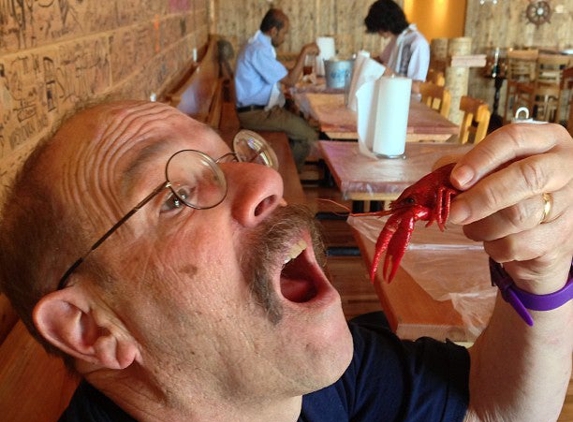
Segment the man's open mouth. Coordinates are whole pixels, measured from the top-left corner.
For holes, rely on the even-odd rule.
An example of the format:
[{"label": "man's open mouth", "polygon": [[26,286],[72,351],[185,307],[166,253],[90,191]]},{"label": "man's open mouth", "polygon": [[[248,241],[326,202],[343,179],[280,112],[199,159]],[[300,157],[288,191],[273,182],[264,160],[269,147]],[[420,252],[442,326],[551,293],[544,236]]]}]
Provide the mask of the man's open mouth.
[{"label": "man's open mouth", "polygon": [[281,293],[287,300],[298,303],[307,302],[316,296],[317,290],[313,276],[316,271],[309,259],[309,252],[307,249],[308,245],[303,239],[292,246],[285,261],[280,277],[281,287]]}]

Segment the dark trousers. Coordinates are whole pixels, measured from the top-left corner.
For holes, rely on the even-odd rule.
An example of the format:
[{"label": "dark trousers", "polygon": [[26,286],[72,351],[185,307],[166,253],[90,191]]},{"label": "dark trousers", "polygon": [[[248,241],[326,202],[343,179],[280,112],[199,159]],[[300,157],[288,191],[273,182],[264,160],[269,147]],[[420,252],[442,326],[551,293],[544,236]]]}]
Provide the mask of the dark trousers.
[{"label": "dark trousers", "polygon": [[306,120],[279,106],[276,106],[269,110],[255,110],[239,113],[237,114],[242,127],[249,130],[274,131],[285,132],[288,138],[295,163],[299,172],[302,171],[305,161],[318,137],[318,133],[310,126]]}]

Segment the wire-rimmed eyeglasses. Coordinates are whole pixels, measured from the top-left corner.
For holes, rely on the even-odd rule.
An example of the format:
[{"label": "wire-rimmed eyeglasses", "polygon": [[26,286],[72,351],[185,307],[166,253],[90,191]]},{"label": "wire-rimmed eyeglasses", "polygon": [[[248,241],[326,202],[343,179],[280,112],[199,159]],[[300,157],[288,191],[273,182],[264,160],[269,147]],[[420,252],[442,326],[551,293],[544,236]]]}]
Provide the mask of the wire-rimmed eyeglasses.
[{"label": "wire-rimmed eyeglasses", "polygon": [[95,242],[88,251],[71,265],[58,282],[57,291],[66,288],[70,276],[87,258],[94,251],[123,224],[152,199],[161,192],[168,188],[171,192],[170,200],[173,207],[179,207],[184,205],[197,210],[202,210],[216,207],[224,200],[227,194],[227,183],[224,173],[218,164],[233,161],[258,163],[269,167],[278,168],[276,156],[265,140],[253,132],[241,131],[235,138],[233,146],[235,152],[230,152],[215,160],[206,154],[197,150],[187,149],[176,152],[168,159],[165,168],[165,181],[158,186],[127,213]]}]

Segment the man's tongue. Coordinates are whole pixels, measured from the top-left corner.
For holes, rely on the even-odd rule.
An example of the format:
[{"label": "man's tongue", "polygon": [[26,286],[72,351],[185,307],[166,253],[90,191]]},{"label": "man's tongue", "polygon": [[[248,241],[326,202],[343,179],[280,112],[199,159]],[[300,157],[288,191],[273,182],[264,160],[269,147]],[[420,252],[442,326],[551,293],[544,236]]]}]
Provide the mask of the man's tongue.
[{"label": "man's tongue", "polygon": [[302,254],[295,259],[286,264],[281,273],[281,292],[286,299],[298,303],[305,302],[313,298],[316,294],[316,289],[313,281],[309,278],[312,273],[311,269],[307,268],[308,264]]},{"label": "man's tongue", "polygon": [[316,290],[311,282],[303,279],[290,279],[281,277],[281,291],[283,295],[286,299],[296,303],[300,303],[305,302],[313,298],[316,294]]}]

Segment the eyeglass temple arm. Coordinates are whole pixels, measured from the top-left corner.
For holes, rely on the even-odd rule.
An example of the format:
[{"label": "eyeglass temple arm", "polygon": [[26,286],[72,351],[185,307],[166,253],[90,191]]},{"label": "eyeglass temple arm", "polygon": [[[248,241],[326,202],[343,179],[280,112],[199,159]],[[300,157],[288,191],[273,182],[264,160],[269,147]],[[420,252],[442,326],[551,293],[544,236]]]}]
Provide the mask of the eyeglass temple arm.
[{"label": "eyeglass temple arm", "polygon": [[93,244],[86,254],[85,254],[72,264],[59,281],[58,286],[58,290],[61,290],[66,287],[68,278],[80,264],[84,262],[87,257],[95,250],[114,232],[131,217],[142,207],[147,203],[155,196],[164,189],[170,186],[170,182],[167,181],[163,183],[156,188],[125,215],[104,234],[100,239]]},{"label": "eyeglass temple arm", "polygon": [[265,145],[259,149],[255,150],[255,152],[254,156],[250,158],[247,162],[251,163],[253,162],[264,153],[272,149],[270,145]]}]

